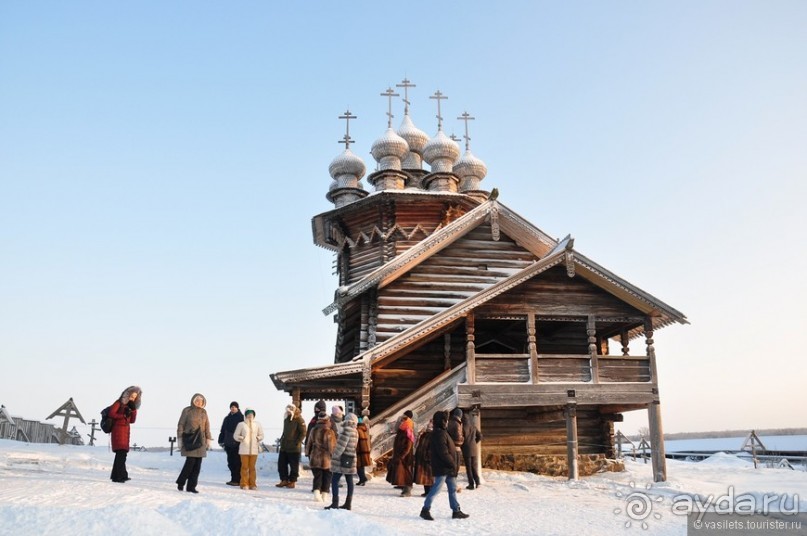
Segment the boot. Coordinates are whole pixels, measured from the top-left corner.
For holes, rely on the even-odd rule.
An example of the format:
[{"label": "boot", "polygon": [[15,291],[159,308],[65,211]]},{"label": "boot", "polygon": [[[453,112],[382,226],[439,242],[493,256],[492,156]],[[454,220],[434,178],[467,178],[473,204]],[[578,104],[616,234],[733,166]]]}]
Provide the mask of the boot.
[{"label": "boot", "polygon": [[334,496],[330,505],[324,508],[327,510],[333,509],[337,509],[339,508],[338,501],[338,497]]},{"label": "boot", "polygon": [[321,490],[314,490],[314,500],[317,502],[321,502],[323,501],[321,492],[319,491]]},{"label": "boot", "polygon": [[410,497],[411,495],[411,491],[412,487],[410,486],[405,486],[403,489],[402,493],[399,495],[402,497]]},{"label": "boot", "polygon": [[322,492],[321,497],[322,497],[321,500],[322,502],[327,503],[331,500],[331,494],[327,492]]},{"label": "boot", "polygon": [[429,509],[423,508],[420,513],[420,517],[423,519],[433,521],[434,519],[431,515]]},{"label": "boot", "polygon": [[284,480],[282,480],[282,481],[275,485],[275,486],[280,488],[285,487],[288,485],[288,481]]},{"label": "boot", "polygon": [[351,510],[352,504],[352,496],[348,495],[343,505],[338,508],[342,509]]},{"label": "boot", "polygon": [[454,511],[452,515],[452,519],[465,519],[469,517],[469,515],[464,513],[460,510],[459,509],[455,511]]},{"label": "boot", "polygon": [[295,482],[291,481],[287,482],[287,483],[285,487],[287,488],[294,489],[295,487]]}]

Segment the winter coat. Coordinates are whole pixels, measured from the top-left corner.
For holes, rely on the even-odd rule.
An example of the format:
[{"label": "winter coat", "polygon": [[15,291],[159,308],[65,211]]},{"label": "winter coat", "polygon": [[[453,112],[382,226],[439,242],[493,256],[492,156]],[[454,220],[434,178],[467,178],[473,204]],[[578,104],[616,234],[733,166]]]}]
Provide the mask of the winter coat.
[{"label": "winter coat", "polygon": [[357,467],[363,467],[372,466],[371,447],[371,438],[366,422],[357,423],[358,444],[356,449],[357,455]]},{"label": "winter coat", "polygon": [[[113,451],[129,451],[130,445],[130,424],[136,422],[137,411],[140,406],[142,393],[141,389],[136,386],[131,386],[122,392],[121,396],[112,405],[108,416],[112,419],[113,425],[111,432],[111,446]],[[138,396],[135,401],[130,401],[130,396],[132,392],[137,392]]]},{"label": "winter coat", "polygon": [[455,476],[458,470],[456,452],[456,447],[446,429],[445,416],[441,411],[434,415],[434,429],[431,436],[430,447],[431,463],[432,471],[434,476]]},{"label": "winter coat", "polygon": [[[206,398],[202,395],[196,392],[191,399],[191,405],[183,409],[177,425],[177,438],[180,444],[180,452],[182,456],[202,458],[206,457],[207,449],[207,440],[212,440],[208,416],[204,406],[206,406]],[[203,436],[205,440],[200,448],[193,450],[187,450],[182,442],[183,433],[188,432],[192,432],[200,428]],[[194,406],[193,401],[197,396],[201,396],[203,400],[203,404],[201,408]]]},{"label": "winter coat", "polygon": [[243,422],[238,423],[233,436],[235,440],[239,443],[239,447],[238,451],[239,455],[258,455],[261,449],[260,444],[264,437],[263,429],[261,424],[253,418],[246,418]]},{"label": "winter coat", "polygon": [[330,418],[326,417],[322,419],[318,419],[315,425],[310,431],[309,438],[306,444],[306,455],[309,459],[309,466],[313,469],[323,469],[330,470],[331,466],[331,456],[336,445],[336,436],[331,427],[331,423]]},{"label": "winter coat", "polygon": [[479,444],[482,439],[482,435],[478,430],[471,419],[465,414],[462,419],[463,441],[461,448],[463,455],[468,458],[480,456],[480,448]]},{"label": "winter coat", "polygon": [[224,418],[218,438],[218,444],[222,445],[226,448],[230,448],[237,447],[238,445],[233,436],[236,428],[239,423],[244,421],[244,416],[240,409],[235,413],[230,413]]},{"label": "winter coat", "polygon": [[[356,459],[356,450],[358,442],[358,433],[356,428],[357,422],[357,418],[355,414],[350,413],[343,421],[341,433],[339,434],[336,445],[331,456],[331,469],[334,473],[347,474],[357,474]],[[354,460],[351,466],[347,468],[341,465],[341,459],[343,455]]]},{"label": "winter coat", "polygon": [[293,415],[284,418],[283,423],[283,431],[280,440],[280,450],[285,452],[296,453],[301,453],[301,446],[306,434],[307,428],[299,409],[295,409]]},{"label": "winter coat", "polygon": [[392,457],[388,463],[386,481],[396,486],[412,487],[414,478],[413,471],[414,456],[413,451],[414,441],[412,420],[405,416],[400,423],[394,440]]},{"label": "winter coat", "polygon": [[341,415],[337,416],[333,414],[329,417],[331,421],[332,429],[337,436],[338,437],[341,432],[344,422],[344,416]]},{"label": "winter coat", "polygon": [[460,417],[455,416],[451,415],[446,428],[449,435],[457,448],[461,448],[464,441],[463,428],[463,424]]},{"label": "winter coat", "polygon": [[417,440],[414,457],[414,483],[419,485],[430,486],[434,484],[434,476],[432,472],[430,448],[432,432],[430,428],[425,428],[420,433]]}]

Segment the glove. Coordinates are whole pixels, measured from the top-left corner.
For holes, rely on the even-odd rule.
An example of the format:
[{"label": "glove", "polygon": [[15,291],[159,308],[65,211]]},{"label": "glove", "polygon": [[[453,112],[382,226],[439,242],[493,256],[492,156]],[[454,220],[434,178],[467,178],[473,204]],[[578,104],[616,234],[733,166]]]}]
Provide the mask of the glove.
[{"label": "glove", "polygon": [[130,400],[127,404],[127,407],[131,410],[133,411],[137,409],[134,401]]},{"label": "glove", "polygon": [[129,407],[127,405],[124,409],[124,414],[127,418],[131,415],[132,411],[133,410]]}]

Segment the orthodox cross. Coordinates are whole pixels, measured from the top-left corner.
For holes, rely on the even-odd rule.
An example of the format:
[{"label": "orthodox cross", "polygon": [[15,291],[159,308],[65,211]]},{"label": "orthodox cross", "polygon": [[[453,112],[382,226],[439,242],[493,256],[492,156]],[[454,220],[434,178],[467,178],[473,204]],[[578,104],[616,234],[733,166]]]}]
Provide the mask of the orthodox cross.
[{"label": "orthodox cross", "polygon": [[392,118],[394,117],[392,113],[392,97],[396,97],[401,95],[396,93],[389,87],[385,92],[380,94],[382,96],[386,96],[388,99],[388,113],[387,111],[388,119],[388,128],[392,128]]},{"label": "orthodox cross", "polygon": [[441,106],[440,101],[449,98],[443,95],[438,89],[434,95],[428,98],[437,100],[437,109],[438,109],[436,118],[438,119],[438,131],[442,129],[442,125]]},{"label": "orthodox cross", "polygon": [[346,133],[342,140],[339,141],[339,143],[344,143],[347,151],[349,149],[349,144],[354,141],[350,138],[349,131],[349,123],[350,119],[355,119],[358,117],[350,113],[349,109],[343,114],[337,118],[346,120]]},{"label": "orthodox cross", "polygon": [[459,142],[460,140],[460,138],[458,137],[453,133],[448,137],[452,140],[456,142]]},{"label": "orthodox cross", "polygon": [[465,141],[465,148],[467,152],[469,149],[469,143],[471,139],[468,132],[468,120],[475,120],[475,118],[471,116],[465,110],[462,115],[456,119],[463,120],[465,124],[465,133],[464,137]]},{"label": "orthodox cross", "polygon": [[74,402],[72,396],[70,399],[51,414],[47,419],[51,419],[57,416],[64,416],[63,426],[61,430],[61,439],[60,444],[66,443],[68,422],[71,417],[77,417],[84,425],[86,422],[80,413]]},{"label": "orthodox cross", "polygon": [[403,101],[405,104],[405,108],[404,113],[408,115],[410,103],[408,99],[408,89],[416,87],[416,85],[411,83],[406,77],[400,84],[396,84],[396,87],[400,87],[404,88],[404,97]]}]

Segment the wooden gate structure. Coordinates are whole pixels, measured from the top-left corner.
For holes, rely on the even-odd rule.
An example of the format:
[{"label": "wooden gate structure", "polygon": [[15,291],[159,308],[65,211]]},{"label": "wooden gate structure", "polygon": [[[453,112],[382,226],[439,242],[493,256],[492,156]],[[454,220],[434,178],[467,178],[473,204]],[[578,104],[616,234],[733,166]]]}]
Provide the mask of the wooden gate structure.
[{"label": "wooden gate structure", "polygon": [[[607,459],[614,459],[614,424],[627,411],[646,410],[653,445],[654,480],[666,480],[654,331],[675,323],[688,324],[685,315],[575,250],[573,239],[555,240],[499,201],[496,189],[489,193],[478,187],[487,170],[466,144],[465,154],[439,130],[431,139],[413,126],[406,109],[402,126],[397,133],[390,128],[372,147],[379,168],[365,179],[376,188],[372,195],[361,187],[365,164],[348,149],[352,141],[346,133],[346,149],[329,165],[333,181],[327,197],[336,207],[313,218],[314,244],[336,252],[339,286],[325,314],[336,313],[337,333],[333,365],[276,372],[271,377],[277,389],[290,393],[295,404],[319,399],[352,401],[370,421],[374,457],[382,456],[391,448],[394,422],[403,411],[412,409],[418,430],[438,411],[458,407],[472,411],[483,434],[482,461],[485,467],[565,474],[572,478],[599,470]],[[629,344],[638,340],[644,348],[636,353]],[[431,173],[422,169],[421,157],[431,164]]]}]

